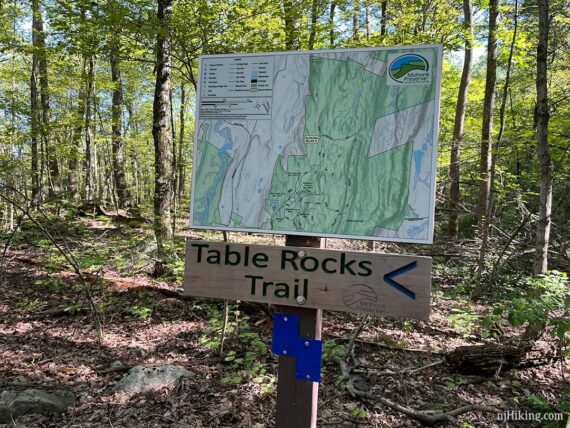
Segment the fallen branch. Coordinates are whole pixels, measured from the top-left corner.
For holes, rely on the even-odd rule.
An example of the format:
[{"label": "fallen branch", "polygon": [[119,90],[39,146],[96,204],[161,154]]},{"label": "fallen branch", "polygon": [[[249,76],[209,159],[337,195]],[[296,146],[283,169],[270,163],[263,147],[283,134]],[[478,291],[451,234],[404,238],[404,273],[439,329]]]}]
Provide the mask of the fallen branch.
[{"label": "fallen branch", "polygon": [[420,411],[401,405],[381,396],[358,390],[353,384],[348,365],[343,359],[336,357],[334,359],[339,365],[343,376],[347,381],[346,388],[350,395],[356,398],[365,399],[381,403],[383,405],[401,413],[426,425],[431,426],[439,423],[446,422],[457,424],[457,417],[468,412],[478,411],[495,413],[499,413],[499,410],[493,407],[481,404],[466,405],[447,412],[434,413],[426,411]]},{"label": "fallen branch", "polygon": [[[395,346],[359,339],[355,339],[355,342],[388,349],[393,350],[408,352],[413,352],[433,354],[439,354],[443,355],[447,354],[447,352],[435,350],[414,348],[402,348]],[[351,338],[332,334],[327,335],[335,339],[342,340],[346,340],[350,341]]]}]

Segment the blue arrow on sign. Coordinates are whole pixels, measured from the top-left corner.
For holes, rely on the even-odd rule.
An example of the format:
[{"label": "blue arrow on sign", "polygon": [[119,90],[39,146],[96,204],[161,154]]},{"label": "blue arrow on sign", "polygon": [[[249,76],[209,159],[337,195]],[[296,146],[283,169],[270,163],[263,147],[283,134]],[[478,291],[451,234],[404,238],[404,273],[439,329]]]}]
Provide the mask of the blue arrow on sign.
[{"label": "blue arrow on sign", "polygon": [[415,269],[417,265],[416,260],[410,263],[388,273],[384,275],[383,280],[388,284],[411,299],[415,300],[416,296],[414,292],[397,282],[393,278],[411,270]]}]

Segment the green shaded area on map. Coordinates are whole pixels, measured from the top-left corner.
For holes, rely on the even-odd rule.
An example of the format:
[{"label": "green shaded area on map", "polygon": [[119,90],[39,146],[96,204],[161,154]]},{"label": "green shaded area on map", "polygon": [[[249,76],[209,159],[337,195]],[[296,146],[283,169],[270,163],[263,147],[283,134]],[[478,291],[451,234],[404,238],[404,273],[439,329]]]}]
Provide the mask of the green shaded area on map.
[{"label": "green shaded area on map", "polygon": [[[306,154],[298,156],[289,156],[285,169],[281,155],[277,160],[265,208],[272,219],[262,227],[274,230],[372,236],[376,227],[398,230],[406,216],[410,214],[408,203],[408,190],[412,160],[413,140],[392,149],[368,158],[369,150],[377,118],[432,100],[435,96],[435,78],[429,85],[388,86],[384,77],[365,70],[361,64],[353,60],[334,60],[312,55],[310,61],[309,87],[311,95],[306,98],[305,137],[318,137],[318,143],[305,144]],[[434,64],[438,52],[434,49]]]},{"label": "green shaded area on map", "polygon": [[231,216],[231,221],[233,221],[233,227],[241,227],[242,225],[243,217],[236,213],[237,212],[232,211]]},{"label": "green shaded area on map", "polygon": [[196,172],[195,182],[202,184],[195,186],[194,202],[193,213],[194,223],[199,226],[203,225],[206,226],[220,223],[220,219],[219,204],[221,196],[221,191],[226,169],[230,162],[231,158],[206,140],[205,137],[210,126],[206,123],[201,126],[203,138],[197,142],[201,155],[199,167]]}]

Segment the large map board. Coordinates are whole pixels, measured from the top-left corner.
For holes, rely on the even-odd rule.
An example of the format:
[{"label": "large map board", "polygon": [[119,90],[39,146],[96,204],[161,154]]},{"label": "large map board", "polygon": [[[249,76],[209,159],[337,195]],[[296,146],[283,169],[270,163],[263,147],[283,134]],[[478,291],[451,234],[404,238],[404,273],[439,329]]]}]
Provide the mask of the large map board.
[{"label": "large map board", "polygon": [[441,44],[398,47],[253,54],[207,55],[200,57],[196,115],[190,224],[191,228],[368,239],[405,242],[432,243],[433,237],[435,187],[442,49]]}]

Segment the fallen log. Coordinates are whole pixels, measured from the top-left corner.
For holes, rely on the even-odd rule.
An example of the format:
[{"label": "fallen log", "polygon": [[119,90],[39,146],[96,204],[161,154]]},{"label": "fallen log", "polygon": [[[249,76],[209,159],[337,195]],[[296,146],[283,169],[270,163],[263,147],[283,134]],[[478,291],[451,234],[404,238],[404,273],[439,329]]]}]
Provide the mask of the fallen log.
[{"label": "fallen log", "polygon": [[511,343],[501,344],[491,343],[480,345],[461,346],[456,348],[447,355],[446,359],[448,363],[455,371],[466,374],[470,374],[490,376],[498,376],[501,371],[507,371],[520,366],[524,358],[530,349],[530,345],[524,342],[516,343]]}]

